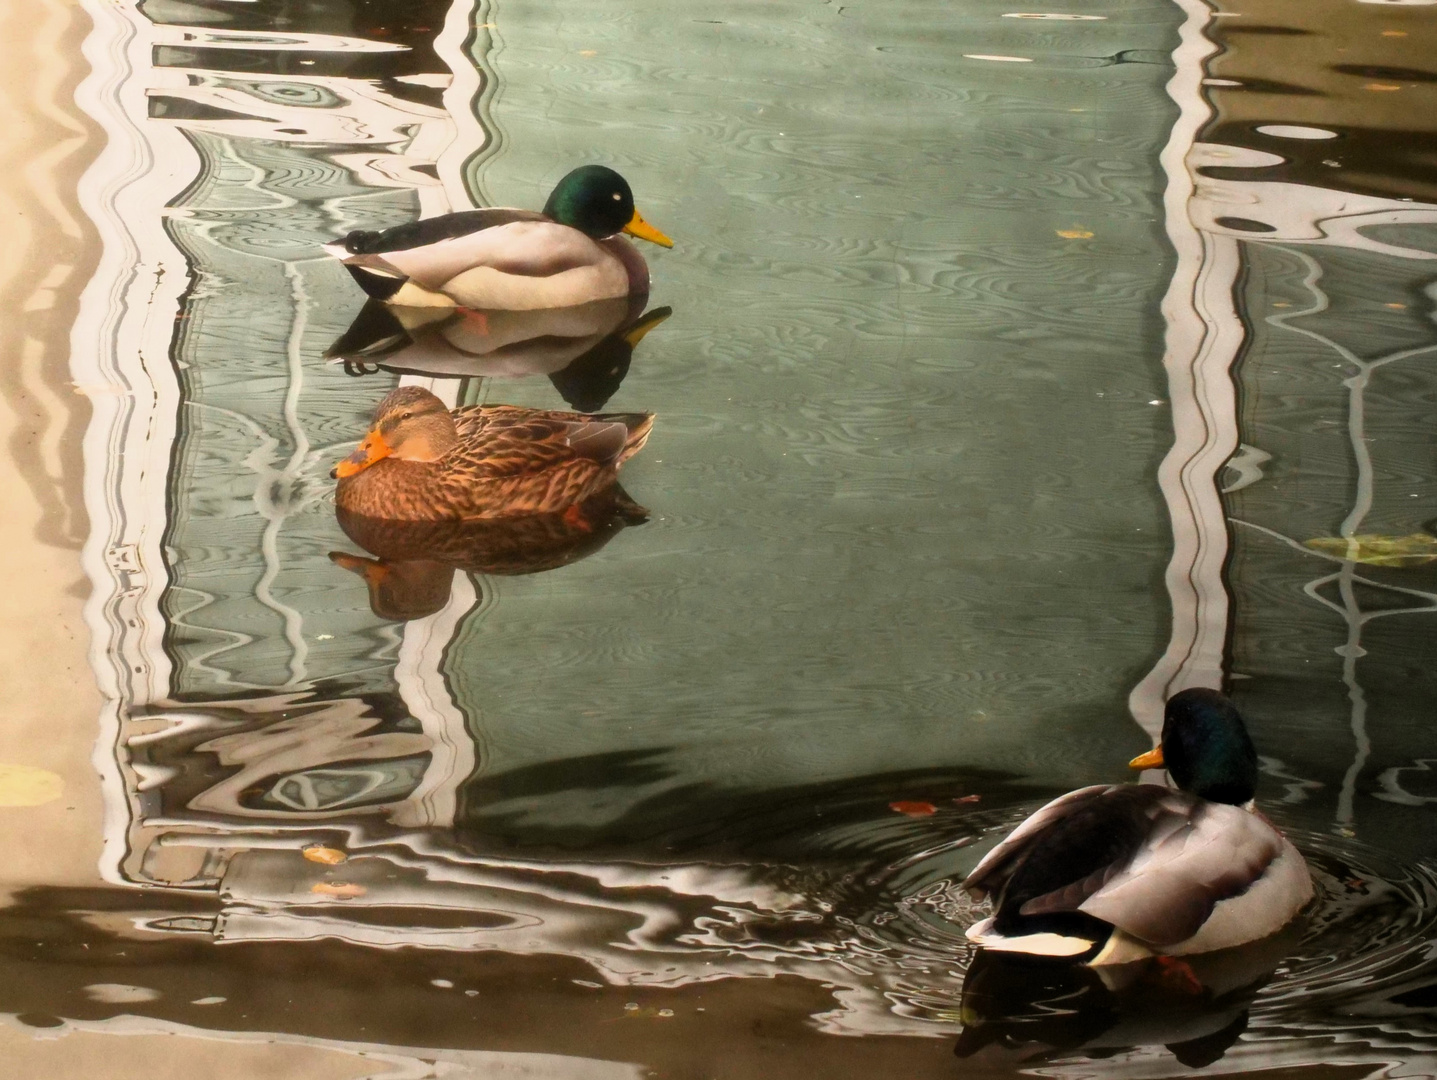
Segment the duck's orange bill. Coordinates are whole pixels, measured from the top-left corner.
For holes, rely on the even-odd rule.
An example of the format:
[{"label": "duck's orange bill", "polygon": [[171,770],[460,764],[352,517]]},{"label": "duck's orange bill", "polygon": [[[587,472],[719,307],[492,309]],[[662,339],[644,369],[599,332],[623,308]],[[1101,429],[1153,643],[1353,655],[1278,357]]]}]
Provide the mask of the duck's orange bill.
[{"label": "duck's orange bill", "polygon": [[378,431],[371,431],[361,442],[355,452],[337,464],[334,475],[341,479],[352,476],[391,454],[392,449]]},{"label": "duck's orange bill", "polygon": [[646,222],[636,208],[631,219],[622,231],[631,235],[650,241],[666,248],[674,247],[674,242],[664,234]]},{"label": "duck's orange bill", "polygon": [[1130,768],[1139,769],[1162,768],[1165,764],[1161,745],[1152,750],[1133,759],[1128,763]]}]

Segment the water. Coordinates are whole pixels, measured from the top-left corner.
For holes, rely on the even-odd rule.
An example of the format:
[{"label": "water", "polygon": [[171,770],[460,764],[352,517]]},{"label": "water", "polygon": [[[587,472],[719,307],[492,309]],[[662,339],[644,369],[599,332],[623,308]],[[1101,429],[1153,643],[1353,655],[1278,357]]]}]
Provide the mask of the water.
[{"label": "water", "polygon": [[[17,1075],[402,1077],[1169,1076],[1188,1072],[1419,1076],[1437,1072],[1429,613],[1437,608],[1432,459],[1434,251],[1432,13],[1424,4],[1136,4],[1015,13],[998,4],[545,5],[174,0],[85,5],[91,26],[55,0],[13,35],[19,161],[4,189],[17,211],[10,400],[14,718],[0,748],[0,829],[14,858],[0,876],[0,1042]],[[1319,898],[1273,946],[1199,967],[1200,994],[1156,970],[1125,986],[975,965],[962,930],[981,913],[955,886],[994,840],[1055,793],[1123,776],[1176,688],[1226,683],[1263,753],[1262,803],[1310,860]],[[368,536],[336,520],[329,469],[353,448],[375,403],[403,378],[453,400],[657,413],[654,434],[622,479],[649,519],[620,515],[590,536]],[[585,160],[613,165],[676,248],[645,250],[655,282],[648,303],[396,327],[318,247],[336,236],[479,204],[540,207],[558,176]]]}]

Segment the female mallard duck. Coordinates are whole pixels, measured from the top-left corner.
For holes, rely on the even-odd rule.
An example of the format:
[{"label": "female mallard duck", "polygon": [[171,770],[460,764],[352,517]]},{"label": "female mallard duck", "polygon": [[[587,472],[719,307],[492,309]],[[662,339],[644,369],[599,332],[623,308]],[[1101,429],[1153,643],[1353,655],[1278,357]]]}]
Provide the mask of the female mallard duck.
[{"label": "female mallard duck", "polygon": [[976,898],[994,896],[995,915],[969,928],[968,939],[988,948],[1077,959],[1096,965],[1123,963],[1154,955],[1179,956],[1215,951],[1264,938],[1287,924],[1314,895],[1310,875],[1301,854],[1252,806],[1257,777],[1257,755],[1238,711],[1224,695],[1210,689],[1188,689],[1168,700],[1160,747],[1131,761],[1133,768],[1165,767],[1179,790],[1153,784],[1089,786],[1056,799],[1029,817],[979,863],[962,885]]},{"label": "female mallard duck", "polygon": [[542,213],[510,208],[477,209],[418,221],[377,232],[358,230],[327,246],[371,297],[403,306],[458,306],[507,310],[555,308],[649,292],[648,269],[642,257],[619,233],[624,232],[670,248],[674,242],[646,222],[636,210],[629,185],[615,170],[592,164],[573,170],[558,182]]},{"label": "female mallard duck", "polygon": [[584,506],[616,482],[617,469],[644,446],[654,421],[651,413],[589,415],[505,406],[470,406],[450,411],[434,393],[412,386],[392,390],[375,409],[372,427],[355,452],[336,466],[336,507],[341,513],[386,521],[478,520],[556,514],[582,519]]}]

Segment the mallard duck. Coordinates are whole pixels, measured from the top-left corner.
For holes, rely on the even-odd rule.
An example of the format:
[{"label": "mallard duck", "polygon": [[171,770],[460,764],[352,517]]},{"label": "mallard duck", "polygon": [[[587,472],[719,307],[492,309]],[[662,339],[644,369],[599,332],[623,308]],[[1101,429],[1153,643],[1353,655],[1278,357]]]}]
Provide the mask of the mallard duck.
[{"label": "mallard duck", "polygon": [[538,410],[505,405],[470,406],[450,411],[438,397],[423,388],[408,386],[391,391],[376,407],[371,428],[354,453],[336,465],[336,508],[341,512],[369,519],[410,522],[512,518],[561,513],[582,524],[584,505],[614,484],[618,468],[644,446],[653,425],[652,413],[590,414]]},{"label": "mallard duck", "polygon": [[996,914],[968,929],[969,939],[986,948],[1075,959],[1095,965],[1124,963],[1156,955],[1175,957],[1225,949],[1267,937],[1289,923],[1314,895],[1310,875],[1302,855],[1252,806],[1257,778],[1257,754],[1236,707],[1218,691],[1197,688],[1181,691],[1167,702],[1160,747],[1129,762],[1135,768],[1166,767],[1178,790],[1153,784],[1088,786],[1058,798],[1035,812],[984,858],[962,884],[975,898],[992,897]]},{"label": "mallard duck", "polygon": [[591,164],[574,170],[559,181],[541,213],[511,208],[488,208],[449,214],[378,231],[355,230],[324,249],[341,260],[361,287],[372,297],[397,305],[527,310],[564,307],[649,292],[647,263],[620,232],[672,248],[673,242],[639,215],[628,183],[613,169]]},{"label": "mallard duck", "polygon": [[343,552],[330,552],[330,560],[364,578],[373,612],[384,619],[407,620],[428,616],[448,603],[455,571],[509,576],[542,572],[574,563],[597,552],[624,528],[646,522],[648,514],[615,481],[569,512],[461,521],[406,521],[380,520],[338,511],[339,525],[354,542],[379,558],[371,559]]},{"label": "mallard duck", "polygon": [[346,332],[331,345],[325,356],[343,362],[348,373],[359,376],[380,368],[395,373],[447,377],[516,378],[537,375],[548,375],[570,406],[585,412],[601,409],[629,369],[632,352],[643,337],[672,314],[672,308],[661,307],[642,315],[646,297],[635,296],[590,302],[576,307],[518,311],[481,311],[464,308],[406,308],[369,300]]}]

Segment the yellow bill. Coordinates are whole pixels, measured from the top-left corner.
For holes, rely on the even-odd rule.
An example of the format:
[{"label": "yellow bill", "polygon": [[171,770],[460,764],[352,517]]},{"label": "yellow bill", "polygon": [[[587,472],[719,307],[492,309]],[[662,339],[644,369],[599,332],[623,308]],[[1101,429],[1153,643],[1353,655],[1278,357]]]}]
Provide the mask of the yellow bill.
[{"label": "yellow bill", "polygon": [[1139,769],[1162,768],[1165,764],[1161,745],[1146,753],[1133,758],[1128,764],[1130,768]]},{"label": "yellow bill", "polygon": [[636,208],[631,219],[622,231],[631,235],[650,241],[666,248],[674,247],[674,242],[664,234],[646,222]]},{"label": "yellow bill", "polygon": [[340,462],[333,471],[332,476],[342,479],[353,476],[391,454],[392,449],[378,431],[371,431],[361,442],[355,452]]}]

